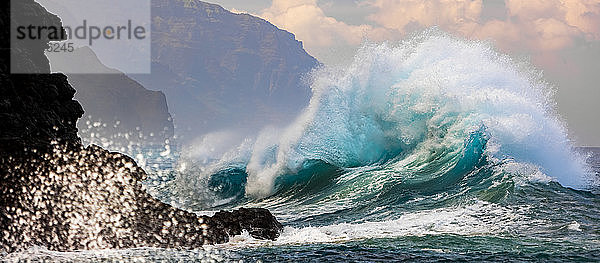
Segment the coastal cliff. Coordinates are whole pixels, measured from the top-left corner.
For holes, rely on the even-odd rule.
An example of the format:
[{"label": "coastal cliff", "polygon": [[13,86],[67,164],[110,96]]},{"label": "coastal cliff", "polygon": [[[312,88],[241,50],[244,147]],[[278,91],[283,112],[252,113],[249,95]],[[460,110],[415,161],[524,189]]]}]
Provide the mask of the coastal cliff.
[{"label": "coastal cliff", "polygon": [[298,113],[307,106],[312,94],[308,81],[308,76],[313,69],[319,66],[319,62],[305,51],[301,42],[291,33],[280,29],[263,19],[247,14],[235,14],[218,5],[195,0],[188,1],[176,0],[152,0],[152,75],[131,75],[147,89],[165,92],[169,109],[177,124],[176,133],[184,144],[204,134],[226,130],[242,131],[246,134],[260,130],[267,125],[281,125],[296,117]]}]

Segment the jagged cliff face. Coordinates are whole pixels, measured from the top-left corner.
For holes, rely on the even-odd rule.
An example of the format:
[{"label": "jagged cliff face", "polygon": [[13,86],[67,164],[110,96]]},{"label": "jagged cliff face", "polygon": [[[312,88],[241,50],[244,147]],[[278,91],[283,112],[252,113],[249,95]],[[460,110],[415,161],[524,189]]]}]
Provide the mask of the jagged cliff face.
[{"label": "jagged cliff face", "polygon": [[185,138],[190,139],[202,133],[231,128],[254,129],[266,124],[286,122],[306,106],[311,96],[311,92],[304,78],[312,69],[318,65],[317,61],[303,50],[302,43],[296,40],[293,34],[279,29],[262,19],[245,14],[234,14],[217,5],[197,1],[165,0],[152,1],[152,56],[153,66],[151,76],[133,76],[149,89],[164,91],[167,96],[168,104],[176,122],[179,134],[183,132]]}]

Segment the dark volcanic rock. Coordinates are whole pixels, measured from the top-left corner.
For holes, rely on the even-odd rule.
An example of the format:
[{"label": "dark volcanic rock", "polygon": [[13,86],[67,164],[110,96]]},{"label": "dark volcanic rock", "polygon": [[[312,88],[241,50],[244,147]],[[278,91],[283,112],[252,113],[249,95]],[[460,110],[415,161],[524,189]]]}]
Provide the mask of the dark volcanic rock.
[{"label": "dark volcanic rock", "polygon": [[[21,15],[11,18],[8,5],[11,1],[2,1],[0,28],[1,32],[0,39],[1,50],[0,57],[0,148],[5,149],[21,149],[25,146],[32,147],[47,147],[53,139],[76,143],[79,141],[75,124],[78,118],[82,116],[83,110],[77,101],[72,100],[75,90],[68,84],[67,77],[61,74],[52,74],[30,75],[25,74],[11,75],[10,30],[10,23],[17,24],[29,24],[55,26],[60,26],[60,19],[52,14],[47,13],[43,7],[32,1],[19,1],[20,6],[15,7],[21,11]],[[20,46],[16,47],[20,63],[13,63],[12,68],[18,72],[28,71],[38,73],[50,71],[48,61],[44,54],[49,39],[43,39],[39,41],[24,41]]]},{"label": "dark volcanic rock", "polygon": [[[44,246],[52,250],[67,251],[86,249],[130,248],[143,246],[173,248],[186,248],[229,241],[229,236],[246,230],[258,238],[276,238],[282,227],[266,209],[244,209],[230,213],[222,212],[213,217],[199,216],[160,202],[145,192],[142,183],[147,174],[131,159],[123,154],[109,152],[97,146],[83,147],[77,135],[76,120],[82,116],[83,111],[79,103],[72,98],[75,92],[63,74],[33,74],[11,75],[9,64],[11,47],[17,50],[25,68],[32,69],[36,72],[49,72],[47,61],[41,57],[49,39],[42,39],[39,44],[10,47],[8,39],[8,1],[4,1],[0,10],[1,49],[0,54],[0,246],[0,252],[13,251],[36,245]],[[22,13],[31,15],[31,19],[45,23],[57,23],[57,19],[32,0],[17,1]]]},{"label": "dark volcanic rock", "polygon": [[248,209],[242,208],[233,212],[221,211],[213,215],[213,219],[219,222],[228,233],[228,234],[232,236],[241,234],[242,230],[247,230],[252,237],[260,239],[269,239],[273,240],[278,237],[283,227],[267,209]]},{"label": "dark volcanic rock", "polygon": [[141,247],[185,248],[227,242],[230,236],[241,234],[241,230],[246,230],[254,237],[264,239],[276,239],[282,227],[267,209],[242,209],[231,212],[219,212],[214,217],[200,216],[178,209],[154,199],[145,191],[141,183],[146,174],[132,159],[119,153],[113,153],[96,146],[76,149],[56,145],[49,154],[35,150],[22,152],[9,158],[2,158],[0,162],[2,186],[0,204],[2,208],[2,222],[0,244],[6,250],[20,249],[38,245],[60,251]]},{"label": "dark volcanic rock", "polygon": [[0,93],[0,100],[2,104],[0,111],[0,122],[3,126],[0,130],[0,146],[4,149],[21,149],[26,146],[31,147],[45,147],[53,140],[77,143],[79,140],[75,126],[77,119],[82,116],[83,110],[79,103],[72,99],[75,91],[68,83],[66,76],[61,74],[27,75],[11,75],[6,72],[1,72],[0,77],[2,84],[2,93]]}]

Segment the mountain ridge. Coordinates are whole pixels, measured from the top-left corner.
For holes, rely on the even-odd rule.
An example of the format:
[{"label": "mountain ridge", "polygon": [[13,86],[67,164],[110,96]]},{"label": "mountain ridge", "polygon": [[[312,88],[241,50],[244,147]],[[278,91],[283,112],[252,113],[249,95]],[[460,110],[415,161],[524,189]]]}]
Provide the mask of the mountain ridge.
[{"label": "mountain ridge", "polygon": [[130,75],[136,80],[150,90],[160,90],[166,94],[169,107],[177,125],[176,129],[178,134],[188,141],[206,133],[230,129],[239,129],[245,131],[255,131],[267,125],[282,123],[296,116],[308,103],[312,94],[308,84],[308,76],[312,70],[321,64],[304,50],[302,42],[297,40],[294,34],[278,28],[266,20],[247,14],[235,14],[218,5],[200,1],[158,0],[152,2],[152,75]]}]

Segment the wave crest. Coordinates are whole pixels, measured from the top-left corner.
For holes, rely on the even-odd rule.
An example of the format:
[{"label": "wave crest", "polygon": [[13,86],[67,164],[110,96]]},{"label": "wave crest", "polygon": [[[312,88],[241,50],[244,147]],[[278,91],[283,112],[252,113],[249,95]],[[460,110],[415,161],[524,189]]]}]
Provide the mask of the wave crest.
[{"label": "wave crest", "polygon": [[395,46],[388,44],[366,44],[361,48],[350,66],[323,68],[314,73],[312,86],[314,94],[309,106],[291,126],[279,131],[272,129],[263,132],[255,142],[247,168],[246,194],[252,196],[265,196],[273,193],[276,180],[282,175],[297,174],[311,161],[317,160],[341,168],[348,168],[395,162],[397,166],[407,163],[406,158],[418,159],[419,166],[436,159],[446,159],[452,165],[460,164],[456,159],[471,150],[467,148],[470,135],[481,129],[486,134],[485,153],[490,160],[534,165],[541,172],[556,179],[565,186],[579,187],[584,184],[584,171],[580,162],[573,153],[564,126],[554,113],[550,88],[542,81],[540,72],[529,69],[498,53],[488,43],[462,40],[434,30],[429,30]]}]

